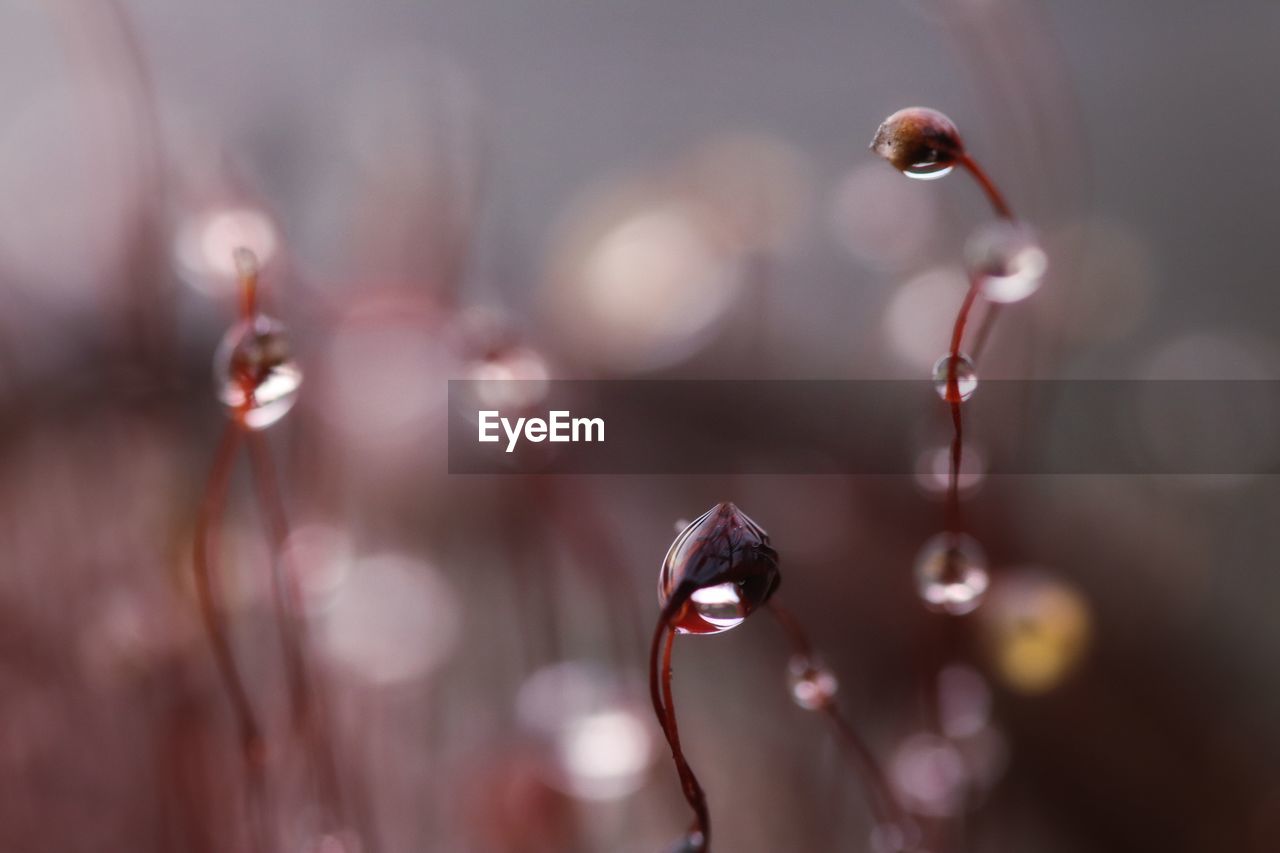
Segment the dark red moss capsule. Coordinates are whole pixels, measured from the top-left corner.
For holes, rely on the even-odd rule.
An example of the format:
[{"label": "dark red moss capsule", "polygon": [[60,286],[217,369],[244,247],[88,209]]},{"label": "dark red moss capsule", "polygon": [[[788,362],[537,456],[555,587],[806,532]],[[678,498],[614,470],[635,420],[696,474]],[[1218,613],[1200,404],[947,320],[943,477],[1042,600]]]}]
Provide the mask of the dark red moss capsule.
[{"label": "dark red moss capsule", "polygon": [[780,584],[777,552],[770,546],[768,533],[732,503],[720,503],[695,520],[676,537],[663,561],[659,581],[659,599],[664,608],[673,607],[670,624],[680,633],[701,634],[718,633],[735,627],[770,598]]}]

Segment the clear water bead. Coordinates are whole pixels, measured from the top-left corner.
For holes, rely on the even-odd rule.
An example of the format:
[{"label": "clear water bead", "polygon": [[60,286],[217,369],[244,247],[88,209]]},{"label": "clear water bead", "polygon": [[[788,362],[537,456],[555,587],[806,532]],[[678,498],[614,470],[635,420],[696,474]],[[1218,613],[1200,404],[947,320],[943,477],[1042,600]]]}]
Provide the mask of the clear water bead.
[{"label": "clear water bead", "polygon": [[249,429],[258,430],[271,426],[286,415],[296,402],[302,379],[302,371],[292,355],[285,326],[279,320],[260,314],[235,324],[222,339],[214,358],[214,380],[219,398],[233,416]]},{"label": "clear water bead", "polygon": [[738,585],[731,582],[696,589],[691,595],[690,600],[697,614],[707,623],[719,631],[728,630],[742,623],[745,619],[748,612]]},{"label": "clear water bead", "polygon": [[797,655],[792,657],[788,667],[788,684],[793,701],[800,707],[806,710],[819,710],[830,704],[838,690],[838,680],[832,672],[809,657],[802,655]]},{"label": "clear water bead", "polygon": [[915,578],[918,594],[930,609],[955,615],[964,615],[976,609],[981,603],[989,584],[986,556],[975,539],[963,533],[944,532],[929,539],[921,550],[915,564]]},{"label": "clear water bead", "polygon": [[981,293],[989,301],[1001,303],[1013,303],[1025,299],[1038,290],[1048,267],[1047,256],[1031,229],[1022,225],[1005,221],[998,221],[986,225],[977,230],[968,241],[965,248],[966,261],[970,274],[981,281]]},{"label": "clear water bead", "polygon": [[933,367],[932,376],[935,389],[941,399],[949,403],[964,402],[971,398],[978,385],[978,378],[975,367],[967,355],[960,353],[956,361],[954,375],[955,384],[953,389],[951,383],[952,357],[949,353],[940,358]]}]

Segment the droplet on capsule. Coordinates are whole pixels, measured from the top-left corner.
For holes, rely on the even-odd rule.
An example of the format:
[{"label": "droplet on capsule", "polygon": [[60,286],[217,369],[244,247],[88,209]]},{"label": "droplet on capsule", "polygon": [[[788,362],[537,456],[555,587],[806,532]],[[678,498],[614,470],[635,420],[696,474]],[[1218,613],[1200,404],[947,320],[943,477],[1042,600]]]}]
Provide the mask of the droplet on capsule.
[{"label": "droplet on capsule", "polygon": [[838,690],[838,680],[831,671],[810,657],[803,655],[795,655],[790,661],[788,667],[788,684],[793,701],[800,707],[806,710],[819,710],[830,704]]},{"label": "droplet on capsule", "polygon": [[953,385],[952,367],[953,357],[949,354],[943,356],[935,363],[932,373],[932,377],[935,389],[941,399],[950,403],[964,402],[971,398],[978,385],[978,376],[973,363],[967,355],[960,353],[955,360],[954,381]]},{"label": "droplet on capsule", "polygon": [[248,429],[259,430],[270,426],[284,417],[296,402],[302,379],[302,371],[292,355],[286,329],[281,322],[265,315],[259,314],[234,324],[222,340],[214,357],[214,378],[219,398],[232,416]]},{"label": "droplet on capsule", "polygon": [[770,545],[768,534],[732,503],[721,503],[709,510],[685,528],[674,540],[662,564],[659,579],[659,600],[664,609],[673,599],[683,603],[673,617],[673,626],[681,633],[716,633],[736,627],[752,612],[768,600],[780,583],[777,553]]},{"label": "droplet on capsule", "polygon": [[1001,220],[987,224],[975,231],[966,244],[965,255],[970,274],[981,283],[981,293],[989,301],[1001,303],[1011,303],[1023,300],[1038,290],[1048,267],[1047,255],[1031,230],[1026,226]]},{"label": "droplet on capsule", "polygon": [[957,128],[947,116],[937,110],[921,107],[909,107],[896,112],[883,121],[877,131],[869,148],[908,177],[923,180],[933,180],[949,174],[964,154],[964,147]]},{"label": "droplet on capsule", "polygon": [[915,578],[918,594],[930,609],[955,615],[963,615],[973,611],[980,605],[989,583],[986,557],[981,547],[974,538],[963,533],[945,532],[930,538],[921,549],[915,564]]}]

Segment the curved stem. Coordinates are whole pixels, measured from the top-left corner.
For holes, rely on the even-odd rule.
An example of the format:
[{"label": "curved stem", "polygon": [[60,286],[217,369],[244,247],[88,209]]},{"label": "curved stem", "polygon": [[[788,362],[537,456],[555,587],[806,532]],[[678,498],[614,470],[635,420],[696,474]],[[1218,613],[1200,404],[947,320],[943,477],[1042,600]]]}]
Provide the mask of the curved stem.
[{"label": "curved stem", "polygon": [[1003,194],[989,176],[969,154],[962,154],[958,161],[961,166],[973,177],[988,199],[998,217],[1011,221],[1015,219],[1013,212]]},{"label": "curved stem", "polygon": [[[655,713],[671,750],[685,798],[694,813],[694,823],[689,832],[701,835],[700,853],[707,853],[710,849],[710,822],[705,793],[688,763],[681,747],[671,686],[671,660],[676,631],[672,622],[685,603],[683,598],[673,597],[664,608],[656,625],[650,648],[650,692]],[[661,667],[658,661],[661,648]]]},{"label": "curved stem", "polygon": [[225,612],[217,587],[213,581],[211,568],[216,562],[217,541],[216,530],[224,508],[235,456],[243,439],[241,426],[231,421],[223,430],[196,523],[193,539],[193,570],[196,592],[204,625],[222,682],[230,700],[239,735],[243,765],[247,782],[247,808],[251,847],[255,852],[267,849],[268,828],[264,772],[265,745],[261,730],[238,668],[226,628]]},{"label": "curved stem", "polygon": [[[959,532],[962,526],[959,493],[959,482],[963,451],[963,420],[957,374],[960,352],[967,324],[981,290],[981,280],[971,276],[969,286],[954,323],[949,352],[950,356],[945,397],[948,401],[953,427],[946,504],[946,523],[949,530]],[[972,157],[964,153],[959,160],[960,165],[968,172],[983,191],[997,216],[1009,221],[1014,221],[1014,214],[1003,194],[990,177]],[[978,352],[984,348],[998,314],[997,306],[992,305],[988,310],[978,333],[972,356],[976,361]]]},{"label": "curved stem", "polygon": [[248,440],[250,464],[259,504],[266,518],[275,558],[271,560],[273,603],[285,661],[294,727],[308,740],[323,799],[332,819],[341,819],[342,807],[336,760],[326,714],[317,699],[319,695],[306,651],[306,624],[300,613],[301,599],[295,573],[282,566],[280,561],[287,559],[285,547],[289,534],[289,525],[267,439],[261,433],[251,433]]},{"label": "curved stem", "polygon": [[[819,708],[830,724],[842,748],[866,789],[868,805],[877,824],[881,826],[893,826],[905,833],[908,829],[907,817],[892,793],[885,774],[870,748],[840,712],[834,700],[827,700]],[[773,599],[766,605],[785,633],[794,654],[813,661],[813,648],[797,617]]]}]

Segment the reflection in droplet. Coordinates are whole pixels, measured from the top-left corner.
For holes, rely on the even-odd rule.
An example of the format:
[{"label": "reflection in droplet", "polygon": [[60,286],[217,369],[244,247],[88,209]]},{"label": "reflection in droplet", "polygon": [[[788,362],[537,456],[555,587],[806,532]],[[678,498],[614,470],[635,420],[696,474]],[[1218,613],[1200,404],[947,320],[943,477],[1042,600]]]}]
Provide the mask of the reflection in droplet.
[{"label": "reflection in droplet", "polygon": [[971,276],[980,281],[982,296],[992,302],[1009,303],[1021,301],[1039,289],[1048,265],[1047,255],[1031,230],[1023,225],[1001,220],[982,226],[972,235],[965,247],[966,260]]},{"label": "reflection in droplet", "polygon": [[954,165],[942,165],[924,162],[913,164],[903,171],[904,175],[915,180],[928,181],[936,180],[946,176],[954,170]]},{"label": "reflection in droplet", "polygon": [[981,604],[989,582],[986,558],[979,544],[972,537],[961,533],[945,532],[932,537],[922,548],[915,563],[915,577],[918,594],[931,609],[955,615],[962,615],[972,612]]},{"label": "reflection in droplet", "polygon": [[[978,379],[975,367],[967,355],[961,353],[954,359],[949,353],[938,359],[933,368],[932,377],[935,389],[941,399],[950,403],[966,401],[971,398],[978,385]],[[952,366],[954,362],[954,378],[952,374]]]},{"label": "reflection in droplet", "polygon": [[567,794],[589,800],[614,800],[630,795],[643,784],[644,776],[654,757],[652,734],[634,686],[618,678],[611,670],[598,665],[569,662],[538,670],[522,685],[517,698],[517,712],[521,723],[550,744],[556,771],[548,781]]},{"label": "reflection in droplet", "polygon": [[1056,687],[1078,664],[1087,648],[1091,632],[1091,614],[1085,598],[1070,585],[1041,571],[1024,571],[1017,574],[1007,575],[994,587],[981,617],[988,648],[996,672],[1009,687],[1027,694],[1044,693]]},{"label": "reflection in droplet", "polygon": [[796,655],[791,658],[788,667],[788,685],[793,701],[800,707],[806,710],[820,710],[831,703],[838,689],[838,681],[835,675],[826,667],[806,656]]},{"label": "reflection in droplet", "polygon": [[285,326],[277,320],[260,314],[249,319],[238,322],[227,332],[219,346],[214,359],[214,376],[219,398],[228,409],[230,414],[248,428],[256,430],[263,429],[279,421],[295,405],[302,380],[302,371],[292,356]]},{"label": "reflection in droplet", "polygon": [[321,624],[321,639],[324,650],[353,676],[377,684],[392,684],[425,677],[447,658],[457,644],[460,628],[459,604],[451,588],[435,568],[408,556],[386,554],[362,559],[354,565],[347,580]]},{"label": "reflection in droplet", "polygon": [[932,817],[947,817],[957,814],[963,808],[968,780],[964,759],[957,748],[947,739],[928,733],[919,733],[908,738],[895,750],[889,762],[888,771],[891,783],[908,809],[917,814]]},{"label": "reflection in droplet", "polygon": [[746,618],[747,612],[737,585],[731,582],[701,588],[693,592],[690,599],[696,611],[702,619],[719,630],[727,630],[737,626]]}]

